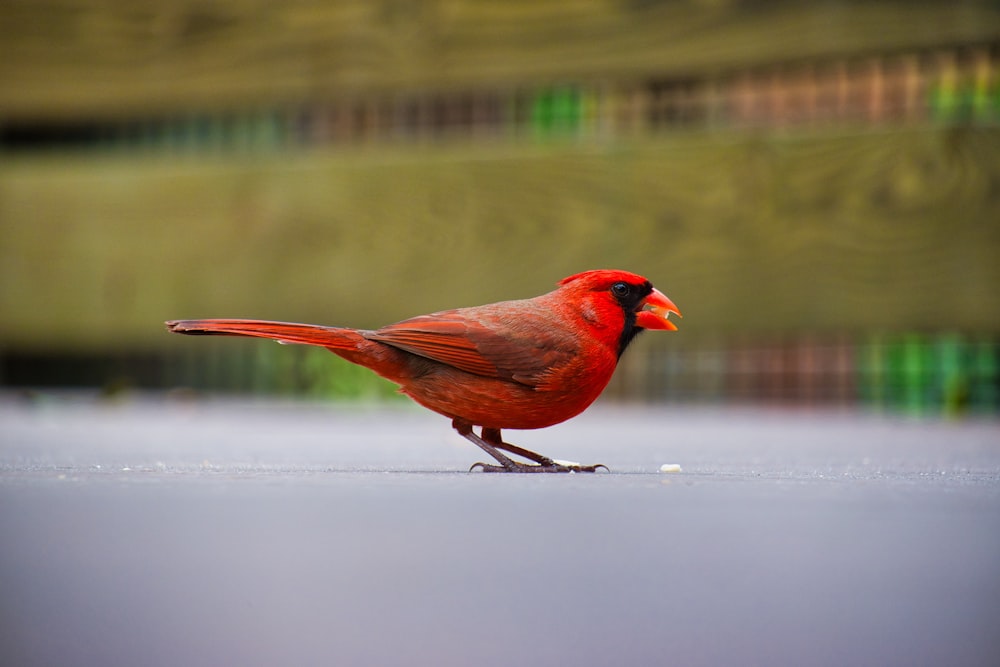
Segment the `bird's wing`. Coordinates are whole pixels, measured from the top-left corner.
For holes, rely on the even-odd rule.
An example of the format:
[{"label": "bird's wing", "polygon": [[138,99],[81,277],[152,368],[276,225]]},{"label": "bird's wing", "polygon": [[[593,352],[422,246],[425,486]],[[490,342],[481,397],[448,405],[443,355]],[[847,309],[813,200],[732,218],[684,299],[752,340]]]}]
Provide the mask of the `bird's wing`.
[{"label": "bird's wing", "polygon": [[492,308],[469,308],[420,316],[366,333],[365,337],[476,375],[506,379],[530,386],[541,386],[551,370],[576,354],[576,346],[572,339],[553,330],[551,323],[516,311],[512,313]]},{"label": "bird's wing", "polygon": [[470,373],[490,377],[499,376],[499,370],[496,365],[480,353],[475,342],[469,335],[469,326],[466,322],[437,319],[432,316],[424,316],[384,327],[365,336],[371,340],[378,341],[420,356],[453,366]]}]

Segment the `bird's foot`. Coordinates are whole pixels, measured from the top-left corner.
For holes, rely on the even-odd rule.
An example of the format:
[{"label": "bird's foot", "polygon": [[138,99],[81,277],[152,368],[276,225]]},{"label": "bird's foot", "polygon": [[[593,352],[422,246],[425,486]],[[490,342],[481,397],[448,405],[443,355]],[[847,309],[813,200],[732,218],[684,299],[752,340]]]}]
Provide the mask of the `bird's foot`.
[{"label": "bird's foot", "polygon": [[605,464],[583,465],[574,462],[555,460],[549,460],[544,463],[523,463],[510,460],[508,464],[501,465],[478,462],[470,466],[469,473],[478,470],[487,473],[570,473],[583,472],[594,473],[601,469],[610,473],[609,469]]},{"label": "bird's foot", "polygon": [[[510,473],[556,473],[595,472],[601,469],[610,472],[609,468],[603,464],[597,464],[585,466],[575,462],[554,459],[503,441],[500,429],[483,427],[481,436],[474,432],[471,424],[455,419],[453,425],[457,432],[497,460],[496,464],[477,462],[470,467],[469,472],[479,469],[483,472]],[[502,452],[507,452],[530,460],[531,464],[513,460]]]}]

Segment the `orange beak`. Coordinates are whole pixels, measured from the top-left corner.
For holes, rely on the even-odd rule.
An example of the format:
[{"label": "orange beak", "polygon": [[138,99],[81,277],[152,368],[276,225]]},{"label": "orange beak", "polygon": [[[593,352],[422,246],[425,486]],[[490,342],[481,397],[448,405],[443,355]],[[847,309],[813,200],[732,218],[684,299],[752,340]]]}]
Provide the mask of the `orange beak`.
[{"label": "orange beak", "polygon": [[679,310],[673,302],[661,292],[654,288],[651,294],[646,297],[636,315],[636,325],[645,329],[677,331],[677,326],[669,320],[669,314],[673,313],[682,318]]}]

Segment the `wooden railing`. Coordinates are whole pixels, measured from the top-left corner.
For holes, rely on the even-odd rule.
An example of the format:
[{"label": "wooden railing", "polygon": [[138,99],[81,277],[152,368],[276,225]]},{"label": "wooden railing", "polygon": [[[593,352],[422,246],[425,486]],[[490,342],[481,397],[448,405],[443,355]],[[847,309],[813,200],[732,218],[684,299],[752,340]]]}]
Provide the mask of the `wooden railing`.
[{"label": "wooden railing", "polygon": [[255,152],[282,149],[309,149],[377,143],[402,146],[439,141],[487,142],[570,138],[609,141],[645,133],[711,129],[783,130],[807,128],[894,128],[918,125],[964,124],[1000,126],[1000,39],[996,43],[895,54],[784,63],[681,78],[667,76],[582,83],[459,90],[361,94],[337,99],[224,112],[95,119],[0,120],[0,149],[15,152],[59,149],[157,151],[186,153]]}]

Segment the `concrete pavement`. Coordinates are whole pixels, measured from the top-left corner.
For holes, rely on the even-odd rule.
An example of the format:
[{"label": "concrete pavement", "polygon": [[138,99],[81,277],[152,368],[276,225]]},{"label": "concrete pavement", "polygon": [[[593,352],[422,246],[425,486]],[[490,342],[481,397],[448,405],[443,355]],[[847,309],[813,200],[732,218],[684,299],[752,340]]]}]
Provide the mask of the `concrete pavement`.
[{"label": "concrete pavement", "polygon": [[[569,423],[538,432],[510,432],[508,440],[557,458],[608,464],[612,474],[508,476],[464,472],[482,453],[449,431],[448,421],[405,404],[373,407],[146,397],[109,404],[74,395],[22,399],[7,394],[0,403],[0,664],[25,665],[413,664],[474,665],[996,665],[1000,648],[1000,423],[921,421],[863,415],[708,408],[599,406]],[[682,473],[660,473],[662,464],[680,464]]]}]

